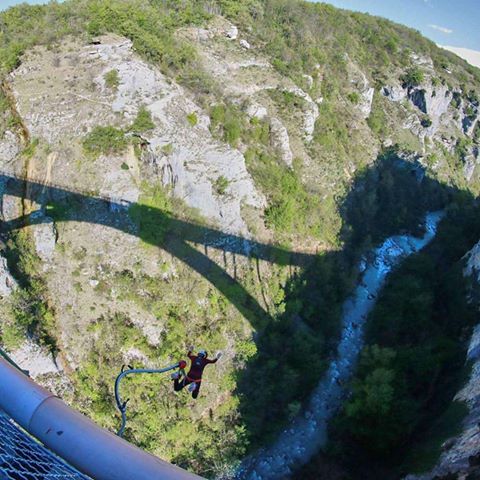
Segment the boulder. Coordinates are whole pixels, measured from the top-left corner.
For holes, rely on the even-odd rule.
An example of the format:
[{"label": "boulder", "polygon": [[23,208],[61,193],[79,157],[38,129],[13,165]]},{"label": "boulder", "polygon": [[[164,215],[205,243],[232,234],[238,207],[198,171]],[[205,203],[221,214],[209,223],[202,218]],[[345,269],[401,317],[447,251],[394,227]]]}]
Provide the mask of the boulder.
[{"label": "boulder", "polygon": [[225,30],[225,36],[230,39],[232,40],[236,40],[238,37],[238,29],[235,25],[231,25],[228,29]]},{"label": "boulder", "polygon": [[314,81],[312,76],[311,75],[303,74],[302,76],[306,81],[308,89],[311,89],[313,85]]},{"label": "boulder", "polygon": [[240,43],[240,47],[241,45],[244,49],[249,50],[251,47],[250,43],[246,40],[245,39],[241,39],[239,43]]}]

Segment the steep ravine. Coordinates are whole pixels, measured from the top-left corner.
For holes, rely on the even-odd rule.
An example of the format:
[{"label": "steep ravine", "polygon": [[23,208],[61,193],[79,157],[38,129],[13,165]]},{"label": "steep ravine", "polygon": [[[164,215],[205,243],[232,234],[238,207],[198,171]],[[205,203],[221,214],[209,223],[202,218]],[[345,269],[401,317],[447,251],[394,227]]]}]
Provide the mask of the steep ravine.
[{"label": "steep ravine", "polygon": [[438,224],[443,215],[441,211],[427,214],[425,222],[426,230],[423,237],[417,238],[410,235],[400,235],[387,238],[382,245],[373,251],[372,260],[363,262],[359,267],[363,272],[362,280],[352,295],[345,302],[343,307],[342,332],[335,359],[331,363],[329,369],[311,395],[308,407],[282,433],[274,444],[245,459],[238,471],[237,478],[241,479],[256,480],[279,479],[291,474],[294,469],[308,462],[317,451],[327,443],[327,424],[341,404],[345,394],[344,384],[351,376],[363,344],[363,327],[368,314],[374,305],[377,294],[382,287],[389,272],[405,258],[426,246],[435,236]]},{"label": "steep ravine", "polygon": [[[442,448],[443,452],[432,470],[421,475],[409,475],[404,480],[439,480],[462,479],[470,480],[480,478],[480,343],[480,323],[474,329],[468,347],[466,362],[471,365],[471,371],[467,382],[455,396],[455,400],[466,404],[468,412],[462,423],[462,432],[457,436],[449,439],[443,443]],[[480,241],[465,255],[466,265],[463,272],[465,277],[471,279],[471,296],[470,301],[476,302],[478,309],[478,288],[480,284]]]}]

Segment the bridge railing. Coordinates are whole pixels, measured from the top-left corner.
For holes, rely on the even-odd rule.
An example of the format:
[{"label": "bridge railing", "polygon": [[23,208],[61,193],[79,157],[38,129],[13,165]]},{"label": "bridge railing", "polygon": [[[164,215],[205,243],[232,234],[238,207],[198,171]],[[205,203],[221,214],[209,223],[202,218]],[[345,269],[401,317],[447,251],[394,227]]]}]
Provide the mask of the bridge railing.
[{"label": "bridge railing", "polygon": [[145,452],[110,432],[98,426],[88,418],[72,409],[54,395],[38,385],[0,356],[0,477],[29,480],[52,479],[66,479],[85,480],[89,477],[96,480],[197,480],[201,478]]}]

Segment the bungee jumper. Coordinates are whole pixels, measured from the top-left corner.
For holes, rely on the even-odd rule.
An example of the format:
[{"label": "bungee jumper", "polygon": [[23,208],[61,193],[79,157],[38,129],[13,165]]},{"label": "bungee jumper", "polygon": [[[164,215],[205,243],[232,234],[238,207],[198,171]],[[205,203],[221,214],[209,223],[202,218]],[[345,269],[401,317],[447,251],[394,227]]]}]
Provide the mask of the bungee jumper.
[{"label": "bungee jumper", "polygon": [[216,358],[212,360],[208,359],[208,353],[204,350],[200,350],[197,355],[193,355],[194,347],[191,346],[187,354],[191,362],[190,369],[186,375],[185,370],[187,363],[185,360],[181,360],[174,364],[161,369],[141,368],[135,368],[131,365],[123,366],[115,381],[115,399],[117,407],[121,413],[122,421],[121,426],[117,433],[118,436],[122,437],[125,430],[127,420],[126,415],[127,406],[129,399],[123,401],[120,394],[120,384],[122,379],[128,376],[136,374],[161,374],[175,369],[179,370],[170,376],[174,381],[174,390],[179,391],[188,385],[194,399],[198,398],[203,371],[206,365],[216,363],[221,356],[221,352],[217,353]]},{"label": "bungee jumper", "polygon": [[204,350],[200,350],[197,355],[193,355],[194,348],[192,345],[188,351],[187,355],[191,362],[190,370],[186,374],[183,368],[171,375],[171,377],[174,382],[174,390],[177,392],[188,386],[188,390],[192,393],[192,397],[195,399],[198,397],[202,380],[202,375],[205,367],[209,364],[213,364],[217,362],[221,356],[221,352],[218,352],[214,359],[208,359],[208,353]]}]

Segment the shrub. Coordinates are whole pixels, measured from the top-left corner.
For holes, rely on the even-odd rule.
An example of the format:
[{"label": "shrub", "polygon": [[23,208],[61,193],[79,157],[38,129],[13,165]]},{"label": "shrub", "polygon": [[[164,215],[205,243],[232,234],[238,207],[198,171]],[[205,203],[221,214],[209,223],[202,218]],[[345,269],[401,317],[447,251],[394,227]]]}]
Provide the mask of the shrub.
[{"label": "shrub", "polygon": [[188,122],[192,127],[198,124],[198,118],[196,113],[195,112],[192,112],[186,116]]},{"label": "shrub", "polygon": [[172,154],[174,149],[172,144],[170,143],[163,146],[162,145],[161,151],[166,155],[170,155]]},{"label": "shrub", "polygon": [[103,127],[101,126],[97,126],[87,135],[83,141],[83,147],[86,152],[95,156],[102,154],[106,155],[109,154],[118,154],[125,150],[129,142],[125,136],[124,132],[120,129],[110,126]]},{"label": "shrub", "polygon": [[155,128],[155,124],[152,119],[151,112],[143,106],[139,110],[136,118],[130,128],[130,131],[134,132],[139,134]]},{"label": "shrub", "polygon": [[424,117],[421,121],[421,123],[422,127],[427,128],[431,126],[432,124],[432,122],[430,118],[428,117]]},{"label": "shrub", "polygon": [[424,78],[424,73],[417,67],[413,67],[407,70],[407,71],[401,78],[402,83],[407,87],[411,87],[419,85],[423,82]]},{"label": "shrub", "polygon": [[215,190],[218,195],[222,195],[225,194],[226,190],[228,187],[230,183],[228,179],[222,175],[217,178],[215,182],[214,187]]},{"label": "shrub", "polygon": [[229,116],[224,125],[224,137],[225,141],[231,145],[231,146],[236,147],[241,136],[242,130],[242,126],[240,121],[238,117],[233,116]]},{"label": "shrub", "polygon": [[348,100],[353,104],[356,105],[358,104],[360,100],[360,96],[358,92],[352,92],[347,95]]},{"label": "shrub", "polygon": [[216,128],[218,126],[223,124],[225,119],[225,106],[220,104],[219,105],[215,105],[210,108],[210,116],[211,126],[212,128]]},{"label": "shrub", "polygon": [[104,77],[105,83],[107,87],[112,89],[113,90],[117,90],[117,89],[119,85],[119,78],[118,71],[114,69],[105,74]]}]

